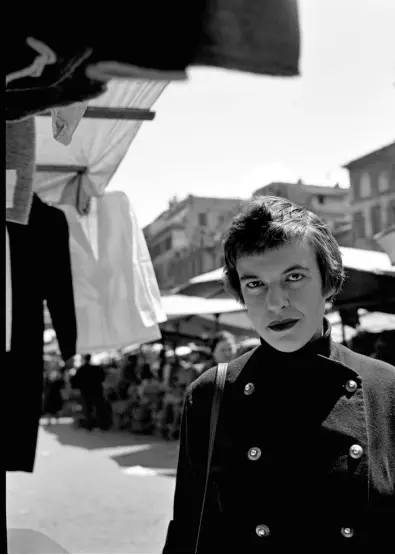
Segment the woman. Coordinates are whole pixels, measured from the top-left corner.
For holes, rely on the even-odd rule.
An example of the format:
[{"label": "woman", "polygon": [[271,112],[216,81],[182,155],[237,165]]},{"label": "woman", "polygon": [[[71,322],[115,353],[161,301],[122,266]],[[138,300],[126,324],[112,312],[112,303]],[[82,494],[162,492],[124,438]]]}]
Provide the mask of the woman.
[{"label": "woman", "polygon": [[206,472],[210,430],[210,417],[217,368],[208,369],[188,388],[183,413],[173,517],[169,527],[164,553],[195,553],[217,553],[392,553],[394,544],[395,496],[395,368],[385,362],[368,358],[332,341],[329,322],[324,318],[325,304],[340,291],[345,276],[340,249],[327,225],[311,212],[287,200],[274,197],[261,197],[250,201],[234,219],[224,241],[225,260],[224,279],[227,287],[246,308],[251,321],[260,338],[259,346],[229,363],[220,410],[201,527],[199,526]]}]

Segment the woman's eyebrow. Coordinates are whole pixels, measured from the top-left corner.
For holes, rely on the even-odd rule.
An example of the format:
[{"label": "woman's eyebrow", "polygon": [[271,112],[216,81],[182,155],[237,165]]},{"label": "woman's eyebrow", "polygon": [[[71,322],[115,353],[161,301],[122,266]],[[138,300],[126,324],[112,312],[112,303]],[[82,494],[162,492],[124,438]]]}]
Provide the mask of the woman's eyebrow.
[{"label": "woman's eyebrow", "polygon": [[[289,267],[282,272],[282,274],[284,274],[297,270],[309,271],[311,270],[307,267],[302,265],[297,264]],[[248,273],[243,273],[239,278],[240,281],[245,281],[253,279],[261,279],[256,274]]]},{"label": "woman's eyebrow", "polygon": [[283,271],[283,274],[285,274],[291,271],[300,270],[309,271],[309,268],[305,266],[297,264],[290,267]]}]

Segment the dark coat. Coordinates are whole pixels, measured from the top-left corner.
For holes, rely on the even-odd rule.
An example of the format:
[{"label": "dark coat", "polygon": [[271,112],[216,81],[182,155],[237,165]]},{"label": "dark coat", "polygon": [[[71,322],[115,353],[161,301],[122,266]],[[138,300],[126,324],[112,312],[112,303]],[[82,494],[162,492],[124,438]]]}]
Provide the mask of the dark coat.
[{"label": "dark coat", "polygon": [[[319,354],[297,361],[288,368],[278,366],[264,344],[230,363],[219,419],[205,512],[198,553],[393,553],[395,546],[395,367],[358,354],[328,340],[327,356]],[[184,409],[173,518],[169,527],[164,553],[193,553],[202,496],[208,446],[209,417],[216,373],[214,367],[201,375],[188,389]]]},{"label": "dark coat", "polygon": [[6,370],[3,374],[2,386],[4,390],[5,412],[7,420],[5,427],[6,433],[5,441],[2,447],[6,470],[33,472],[39,421],[42,407],[43,365],[44,300],[46,300],[56,334],[63,360],[67,360],[76,353],[77,330],[69,244],[69,231],[66,218],[61,210],[43,203],[38,196],[34,196],[28,224],[24,225],[7,222],[7,229],[9,234],[12,287],[12,326],[11,351],[6,354]]}]

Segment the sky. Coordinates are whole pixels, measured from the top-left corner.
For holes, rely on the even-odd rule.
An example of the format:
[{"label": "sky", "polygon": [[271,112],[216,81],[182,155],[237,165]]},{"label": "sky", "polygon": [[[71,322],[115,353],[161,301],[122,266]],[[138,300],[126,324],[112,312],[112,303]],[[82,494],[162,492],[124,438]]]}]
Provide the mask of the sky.
[{"label": "sky", "polygon": [[176,196],[180,200],[190,194],[203,196],[247,198],[256,189],[272,181],[302,181],[307,184],[348,186],[348,172],[340,167],[348,162],[395,140],[395,0],[299,0],[301,39],[300,77],[291,78],[271,77],[211,68],[192,68],[188,70],[189,79],[184,82],[171,82],[154,105],[155,120],[143,124],[112,180],[107,190],[121,190],[127,194],[142,228],[168,208],[169,199]]}]

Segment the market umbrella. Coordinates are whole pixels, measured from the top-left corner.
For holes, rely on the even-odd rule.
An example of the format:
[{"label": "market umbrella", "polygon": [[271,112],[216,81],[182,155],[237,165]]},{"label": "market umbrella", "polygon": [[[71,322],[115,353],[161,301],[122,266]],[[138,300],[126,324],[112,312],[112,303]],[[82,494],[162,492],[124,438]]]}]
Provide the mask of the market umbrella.
[{"label": "market umbrella", "polygon": [[238,336],[245,336],[254,334],[253,328],[246,314],[245,308],[233,299],[208,299],[197,297],[182,295],[168,295],[161,298],[163,307],[167,317],[167,321],[160,324],[160,328],[164,333],[193,338],[200,338],[204,336],[210,336],[220,329],[229,331]]}]

